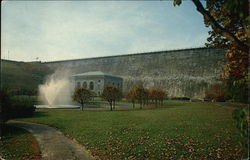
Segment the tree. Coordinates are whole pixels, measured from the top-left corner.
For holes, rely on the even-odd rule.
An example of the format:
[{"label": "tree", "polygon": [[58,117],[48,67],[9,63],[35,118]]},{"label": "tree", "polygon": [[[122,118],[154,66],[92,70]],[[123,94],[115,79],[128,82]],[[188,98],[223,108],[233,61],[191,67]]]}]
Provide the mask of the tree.
[{"label": "tree", "polygon": [[[192,0],[198,12],[202,14],[204,18],[206,27],[211,26],[212,30],[209,33],[208,42],[205,46],[222,48],[226,49],[225,56],[227,57],[227,61],[224,67],[222,77],[223,78],[234,82],[230,84],[236,83],[247,87],[239,87],[244,88],[249,87],[248,80],[248,71],[250,39],[250,33],[249,26],[250,22],[249,9],[249,0],[207,0],[206,3],[207,5],[205,10],[202,4],[199,0]],[[174,0],[174,5],[180,5],[183,0]],[[239,92],[245,92],[243,90]],[[234,88],[237,89],[237,87]]]},{"label": "tree", "polygon": [[166,93],[167,92],[159,88],[151,88],[149,94],[150,92],[150,99],[154,101],[156,105],[157,106],[158,106],[158,102],[161,102],[163,105],[163,101],[165,97]]},{"label": "tree", "polygon": [[157,107],[157,89],[155,88],[151,88],[149,91],[150,96],[150,100],[152,100],[156,105]]},{"label": "tree", "polygon": [[150,90],[146,88],[144,88],[144,105],[147,104],[148,105],[150,97]]},{"label": "tree", "polygon": [[146,90],[142,84],[137,84],[139,85],[134,86],[135,94],[135,99],[139,102],[140,106],[140,109],[142,109],[142,108],[145,103],[144,103],[147,96],[147,94]]},{"label": "tree", "polygon": [[163,102],[167,94],[165,90],[159,88],[157,89],[158,91],[158,97],[159,103],[160,101],[162,106],[163,104]]},{"label": "tree", "polygon": [[135,108],[136,94],[135,87],[131,87],[133,88],[130,88],[126,96],[127,99],[132,102],[133,106],[133,108]]},{"label": "tree", "polygon": [[[201,13],[204,17],[205,23],[207,26],[211,26],[213,30],[217,34],[219,34],[221,40],[231,41],[229,42],[234,43],[235,43],[239,49],[245,52],[249,51],[249,38],[249,8],[249,4],[248,0],[219,0],[221,1],[213,0],[207,0],[207,9],[205,9],[200,1],[201,0],[192,0],[192,1],[196,7],[197,11]],[[248,36],[247,40],[241,40],[236,33],[239,28],[245,29],[244,30]],[[174,0],[174,6],[176,5],[180,5],[182,1],[183,0]],[[211,31],[209,34],[211,35]],[[226,44],[225,42],[222,43]]]},{"label": "tree", "polygon": [[93,92],[89,90],[84,87],[76,87],[72,96],[73,101],[75,101],[81,104],[81,107],[83,111],[84,104],[90,101],[91,99],[94,95],[94,93]]},{"label": "tree", "polygon": [[207,89],[206,93],[205,98],[211,100],[219,101],[220,102],[224,102],[227,98],[228,96],[226,92],[226,87],[225,83],[217,83],[212,85]]},{"label": "tree", "polygon": [[108,84],[104,89],[101,95],[102,98],[106,100],[107,100],[110,105],[110,108],[111,112],[114,106],[115,108],[115,101],[120,99],[121,97],[122,99],[122,93],[118,88],[117,86],[112,84]]}]

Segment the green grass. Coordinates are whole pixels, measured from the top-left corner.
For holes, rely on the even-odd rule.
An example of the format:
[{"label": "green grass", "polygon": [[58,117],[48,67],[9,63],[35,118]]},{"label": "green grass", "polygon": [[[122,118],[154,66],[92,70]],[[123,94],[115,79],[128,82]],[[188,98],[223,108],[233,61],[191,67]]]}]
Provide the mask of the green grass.
[{"label": "green grass", "polygon": [[208,103],[180,101],[166,101],[166,107],[160,107],[153,109],[138,110],[102,111],[59,110],[41,110],[36,112],[34,117],[21,120],[47,124],[57,128],[73,137],[95,155],[102,159],[212,159],[239,159],[243,153],[237,143],[238,135],[232,120],[231,116],[233,108],[220,107]]},{"label": "green grass", "polygon": [[33,136],[28,132],[23,129],[10,126],[8,126],[5,128],[5,132],[0,142],[0,157],[1,157],[7,160],[27,160],[25,159],[34,160],[39,160],[41,156],[40,155],[40,151],[39,146],[37,142]]}]

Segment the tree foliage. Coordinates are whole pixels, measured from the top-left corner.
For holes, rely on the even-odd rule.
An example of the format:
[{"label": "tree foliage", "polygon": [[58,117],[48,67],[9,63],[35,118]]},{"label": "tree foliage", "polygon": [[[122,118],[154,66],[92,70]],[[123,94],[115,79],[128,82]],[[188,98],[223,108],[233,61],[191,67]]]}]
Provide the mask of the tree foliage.
[{"label": "tree foliage", "polygon": [[226,90],[226,86],[225,83],[218,83],[211,85],[206,91],[206,93],[205,98],[211,100],[222,102],[224,102],[228,97]]},{"label": "tree foliage", "polygon": [[90,101],[94,95],[94,92],[93,92],[89,90],[84,87],[76,87],[72,96],[73,101],[75,101],[81,104],[81,107],[83,111],[84,104]]},{"label": "tree foliage", "polygon": [[[208,42],[205,46],[212,47],[222,48],[226,49],[225,55],[227,59],[227,61],[224,66],[222,78],[229,79],[238,83],[246,86],[244,88],[248,87],[247,80],[248,82],[248,72],[250,37],[250,30],[249,26],[250,22],[249,9],[249,0],[206,0],[206,9],[199,0],[192,0],[198,12],[202,14],[204,18],[205,26],[213,28],[209,33]],[[181,0],[174,0],[174,5],[181,5]],[[238,91],[243,93],[244,91]]]},{"label": "tree foliage", "polygon": [[236,80],[247,79],[249,44],[250,37],[249,30],[249,14],[248,10],[249,4],[248,0],[222,0],[218,1],[214,0],[208,0],[207,3],[207,9],[208,11],[218,24],[224,28],[225,32],[227,32],[236,37],[233,39],[226,36],[220,31],[214,27],[212,25],[209,19],[205,19],[205,24],[208,26],[212,26],[213,30],[209,32],[209,34],[207,46],[223,48],[227,50],[225,54],[227,58],[227,62],[224,67],[224,71],[223,76],[225,78],[230,77]]},{"label": "tree foliage", "polygon": [[144,87],[143,84],[139,84],[134,86],[135,95],[135,99],[139,102],[140,106],[140,109],[142,109],[143,105],[145,105],[146,100],[147,96],[147,92],[148,93]]},{"label": "tree foliage", "polygon": [[108,84],[104,89],[101,95],[101,97],[107,101],[108,101],[108,102],[110,105],[110,109],[112,112],[113,107],[115,107],[115,101],[116,101],[122,98],[122,93],[117,86],[112,84]]},{"label": "tree foliage", "polygon": [[131,101],[133,104],[133,108],[136,101],[140,104],[140,110],[146,104],[148,104],[150,100],[154,102],[156,105],[157,106],[159,102],[163,103],[163,101],[167,95],[166,91],[163,90],[159,88],[149,88],[151,89],[146,88],[141,84],[137,84],[130,88],[130,89],[127,94],[127,99]]},{"label": "tree foliage", "polygon": [[149,96],[151,100],[155,102],[156,106],[157,106],[159,102],[163,103],[163,99],[164,100],[166,95],[166,91],[162,90],[164,89],[157,88],[153,88],[149,90],[149,95],[151,96]]},{"label": "tree foliage", "polygon": [[133,88],[130,88],[126,96],[127,99],[131,102],[132,102],[133,106],[133,108],[135,108],[136,96],[136,92],[135,87],[131,87]]}]

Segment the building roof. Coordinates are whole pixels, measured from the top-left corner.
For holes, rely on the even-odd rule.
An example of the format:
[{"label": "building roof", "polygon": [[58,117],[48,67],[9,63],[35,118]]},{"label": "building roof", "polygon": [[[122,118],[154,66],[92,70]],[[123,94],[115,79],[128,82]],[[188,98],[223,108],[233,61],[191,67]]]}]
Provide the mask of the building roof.
[{"label": "building roof", "polygon": [[110,74],[105,73],[100,71],[95,71],[91,72],[87,72],[78,74],[72,75],[73,77],[84,76],[107,76],[119,78],[121,77],[114,76]]}]

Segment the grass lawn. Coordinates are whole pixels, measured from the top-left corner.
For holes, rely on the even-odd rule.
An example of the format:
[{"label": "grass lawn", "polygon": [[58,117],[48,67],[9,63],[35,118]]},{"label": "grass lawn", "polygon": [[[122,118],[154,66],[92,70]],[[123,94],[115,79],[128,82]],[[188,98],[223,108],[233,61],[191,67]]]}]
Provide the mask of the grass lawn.
[{"label": "grass lawn", "polygon": [[26,118],[21,120],[46,124],[57,128],[73,137],[95,155],[101,159],[174,159],[239,159],[243,153],[240,149],[237,142],[238,134],[233,123],[231,116],[233,108],[219,107],[213,104],[197,102],[168,101],[166,106],[152,109],[136,110],[123,110],[111,111],[105,110],[101,111],[87,110],[89,111],[73,110],[41,110],[36,112],[34,118]]},{"label": "grass lawn", "polygon": [[40,151],[39,146],[35,138],[30,133],[23,129],[9,126],[8,125],[5,129],[5,133],[0,142],[0,157],[1,157],[7,160],[40,160],[41,156],[40,155]]}]

